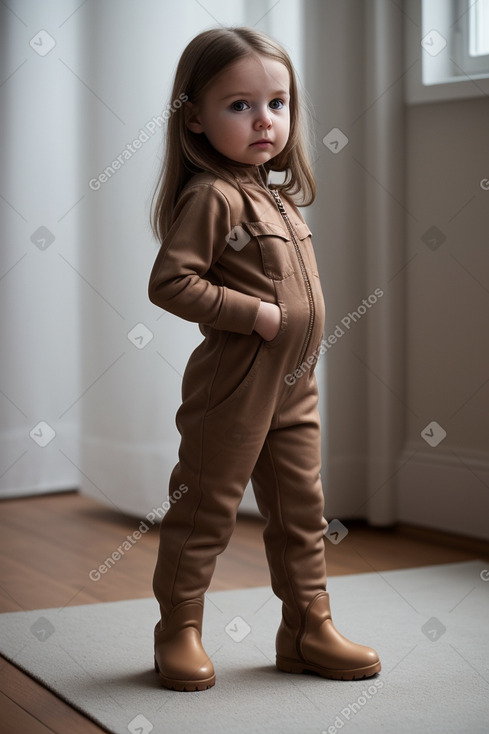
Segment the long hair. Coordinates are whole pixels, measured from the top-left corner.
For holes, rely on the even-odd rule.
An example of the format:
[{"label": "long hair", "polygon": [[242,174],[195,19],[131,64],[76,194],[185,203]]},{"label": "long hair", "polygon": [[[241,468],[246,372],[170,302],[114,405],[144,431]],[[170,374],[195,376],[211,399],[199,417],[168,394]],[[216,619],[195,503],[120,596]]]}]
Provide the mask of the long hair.
[{"label": "long hair", "polygon": [[[264,163],[264,169],[285,172],[285,180],[276,187],[291,195],[299,195],[302,200],[295,202],[302,207],[313,203],[316,193],[316,186],[307,151],[307,140],[306,127],[303,123],[295,73],[289,56],[279,44],[264,34],[250,27],[210,29],[197,35],[186,47],[177,66],[171,100],[188,99],[191,103],[198,104],[208,87],[219,73],[233,63],[245,57],[267,57],[281,62],[288,69],[290,80],[290,132],[285,148],[272,159]],[[168,120],[164,160],[152,198],[150,218],[152,232],[157,239],[162,242],[171,224],[174,208],[181,192],[188,180],[197,172],[211,172],[235,185],[236,181],[230,173],[230,161],[211,146],[205,135],[192,133],[186,125],[184,105],[176,105]]]}]

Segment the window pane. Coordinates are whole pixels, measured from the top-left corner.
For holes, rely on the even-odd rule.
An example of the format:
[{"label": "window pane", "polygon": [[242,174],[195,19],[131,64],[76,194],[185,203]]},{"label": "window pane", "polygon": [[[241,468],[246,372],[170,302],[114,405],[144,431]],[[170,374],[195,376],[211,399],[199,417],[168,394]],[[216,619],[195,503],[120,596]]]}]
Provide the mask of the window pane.
[{"label": "window pane", "polygon": [[489,55],[489,0],[475,0],[471,5],[469,9],[469,52],[470,56]]}]

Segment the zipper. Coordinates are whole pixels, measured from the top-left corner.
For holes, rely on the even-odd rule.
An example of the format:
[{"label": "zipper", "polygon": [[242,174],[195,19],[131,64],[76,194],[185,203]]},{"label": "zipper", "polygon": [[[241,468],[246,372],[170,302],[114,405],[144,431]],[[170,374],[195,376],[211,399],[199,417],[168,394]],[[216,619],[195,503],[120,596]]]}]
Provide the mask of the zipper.
[{"label": "zipper", "polygon": [[300,249],[293,229],[277,189],[268,189],[275,201],[281,215],[284,220],[290,234],[294,247],[306,288],[309,304],[309,323],[296,370],[299,369],[306,355],[310,342],[312,334],[315,316],[315,307],[311,285]]}]

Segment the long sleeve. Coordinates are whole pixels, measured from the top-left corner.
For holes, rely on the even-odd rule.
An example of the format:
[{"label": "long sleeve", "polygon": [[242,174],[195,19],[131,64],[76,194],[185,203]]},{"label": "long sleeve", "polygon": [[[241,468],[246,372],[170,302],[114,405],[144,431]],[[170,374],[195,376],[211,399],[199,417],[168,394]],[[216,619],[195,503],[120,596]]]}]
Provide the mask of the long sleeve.
[{"label": "long sleeve", "polygon": [[186,320],[208,325],[214,328],[251,335],[255,324],[261,299],[212,282],[205,277],[228,245],[226,239],[232,228],[229,204],[225,196],[212,185],[203,183],[191,186],[182,193],[176,207],[173,223],[159,251],[150,276],[148,292],[150,300],[160,307]]}]

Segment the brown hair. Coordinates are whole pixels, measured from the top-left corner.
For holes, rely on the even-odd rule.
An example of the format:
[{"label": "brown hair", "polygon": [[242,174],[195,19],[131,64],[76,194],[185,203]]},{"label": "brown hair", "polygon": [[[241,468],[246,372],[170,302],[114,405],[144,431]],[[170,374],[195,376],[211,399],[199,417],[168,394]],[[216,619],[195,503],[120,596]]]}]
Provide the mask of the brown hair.
[{"label": "brown hair", "polygon": [[[198,103],[206,90],[218,74],[231,64],[247,56],[264,56],[277,60],[285,65],[290,75],[290,134],[284,150],[263,165],[266,170],[286,172],[286,179],[276,187],[291,195],[298,194],[302,197],[299,205],[304,206],[313,202],[316,194],[315,182],[306,148],[306,136],[302,119],[295,74],[289,56],[279,44],[264,34],[251,28],[218,28],[205,31],[196,36],[186,47],[177,66],[171,100],[188,98],[191,103]],[[230,161],[211,146],[205,135],[192,133],[187,127],[183,105],[175,105],[176,109],[170,114],[166,136],[166,148],[163,163],[152,199],[150,219],[153,234],[161,243],[169,228],[177,200],[186,183],[195,173],[207,171],[236,184],[229,170]]]}]

